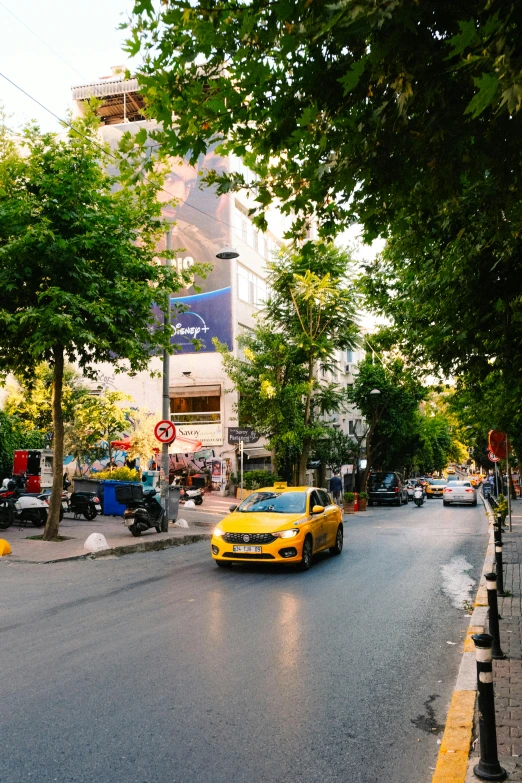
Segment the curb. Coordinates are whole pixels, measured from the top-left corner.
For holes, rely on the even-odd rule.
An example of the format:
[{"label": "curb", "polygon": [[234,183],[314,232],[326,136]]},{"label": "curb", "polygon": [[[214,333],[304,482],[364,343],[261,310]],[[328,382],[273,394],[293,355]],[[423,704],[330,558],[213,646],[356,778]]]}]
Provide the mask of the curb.
[{"label": "curb", "polygon": [[474,643],[471,636],[476,633],[483,633],[487,622],[487,593],[484,574],[490,572],[493,568],[495,559],[492,526],[494,518],[481,494],[488,519],[489,533],[489,540],[481,576],[474,603],[474,607],[464,643],[464,650],[444,729],[432,783],[465,783],[471,746],[477,689],[476,660]]},{"label": "curb", "polygon": [[22,560],[17,560],[16,563],[38,565],[57,564],[75,561],[95,559],[114,556],[119,557],[124,555],[152,551],[157,551],[176,546],[182,546],[191,544],[203,540],[210,540],[213,533],[196,533],[177,538],[146,541],[142,541],[134,544],[118,546],[92,553],[87,553],[59,559],[38,561]]}]

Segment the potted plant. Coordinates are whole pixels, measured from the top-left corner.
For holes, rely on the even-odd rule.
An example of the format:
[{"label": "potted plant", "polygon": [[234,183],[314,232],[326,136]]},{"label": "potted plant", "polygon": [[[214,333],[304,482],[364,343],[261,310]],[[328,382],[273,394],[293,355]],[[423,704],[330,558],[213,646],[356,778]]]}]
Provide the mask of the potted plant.
[{"label": "potted plant", "polygon": [[354,492],[345,492],[343,496],[343,510],[345,514],[353,514],[354,512],[355,499],[356,497]]},{"label": "potted plant", "polygon": [[364,491],[360,492],[358,496],[359,500],[359,511],[366,511],[368,499],[368,493]]}]

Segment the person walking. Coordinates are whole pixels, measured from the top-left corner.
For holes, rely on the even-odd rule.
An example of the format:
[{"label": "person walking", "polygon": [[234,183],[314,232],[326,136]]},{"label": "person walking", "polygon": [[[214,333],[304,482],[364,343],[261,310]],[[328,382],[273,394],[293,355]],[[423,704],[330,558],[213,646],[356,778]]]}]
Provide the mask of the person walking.
[{"label": "person walking", "polygon": [[334,471],[333,475],[330,479],[329,488],[330,491],[333,496],[334,501],[337,505],[341,505],[341,496],[343,487],[341,479],[337,471]]}]

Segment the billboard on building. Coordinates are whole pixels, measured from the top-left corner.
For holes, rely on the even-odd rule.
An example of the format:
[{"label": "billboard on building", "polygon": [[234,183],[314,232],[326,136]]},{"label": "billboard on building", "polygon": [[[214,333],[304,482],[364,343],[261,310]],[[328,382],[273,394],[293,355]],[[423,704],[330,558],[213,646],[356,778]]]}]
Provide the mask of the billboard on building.
[{"label": "billboard on building", "polygon": [[[232,349],[232,321],[231,270],[229,261],[216,259],[216,253],[230,242],[230,195],[217,196],[214,188],[201,187],[201,174],[203,170],[216,169],[219,173],[229,171],[229,161],[211,151],[206,155],[200,157],[196,165],[192,166],[186,161],[173,159],[171,171],[167,176],[163,190],[159,192],[158,198],[166,203],[174,197],[178,202],[175,207],[165,206],[164,214],[172,220],[172,249],[176,252],[172,264],[180,271],[189,272],[194,264],[205,264],[212,268],[204,279],[196,275],[191,286],[176,293],[172,298],[172,323],[177,330],[172,342],[179,346],[180,352],[188,353],[196,350],[191,340],[196,337],[204,344],[199,352],[215,352],[211,337],[216,337]],[[136,132],[144,125],[152,127],[151,123],[137,123],[105,126],[100,129],[105,140],[115,147],[124,132]],[[178,300],[188,309],[183,313],[176,312],[175,305]],[[158,246],[159,251],[166,249],[165,238]]]}]

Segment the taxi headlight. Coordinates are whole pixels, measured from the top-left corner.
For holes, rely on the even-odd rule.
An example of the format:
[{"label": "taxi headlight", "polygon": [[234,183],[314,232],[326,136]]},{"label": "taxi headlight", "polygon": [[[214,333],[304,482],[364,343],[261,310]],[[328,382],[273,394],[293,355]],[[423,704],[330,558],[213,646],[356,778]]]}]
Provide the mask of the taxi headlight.
[{"label": "taxi headlight", "polygon": [[300,531],[298,528],[293,528],[295,529],[291,529],[278,532],[274,532],[272,535],[279,538],[286,539],[291,538],[296,536]]},{"label": "taxi headlight", "polygon": [[222,529],[217,526],[214,530],[212,534],[216,537],[220,537],[224,535],[226,533]]}]

